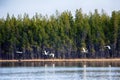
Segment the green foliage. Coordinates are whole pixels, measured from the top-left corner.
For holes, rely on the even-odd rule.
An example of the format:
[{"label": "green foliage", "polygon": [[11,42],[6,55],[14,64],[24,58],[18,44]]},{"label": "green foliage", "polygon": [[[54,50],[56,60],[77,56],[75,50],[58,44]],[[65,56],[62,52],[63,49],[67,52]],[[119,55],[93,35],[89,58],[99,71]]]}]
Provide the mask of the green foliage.
[{"label": "green foliage", "polygon": [[83,47],[88,48],[91,53],[93,53],[97,52],[96,45],[99,49],[105,45],[109,45],[107,44],[114,45],[114,50],[119,50],[120,48],[120,11],[114,11],[112,12],[112,16],[108,16],[103,10],[101,14],[99,12],[98,14],[97,8],[93,14],[91,13],[88,15],[82,13],[82,9],[77,9],[75,13],[75,18],[73,17],[71,12],[69,11],[65,11],[62,13],[61,14],[57,11],[56,10],[56,15],[53,15],[49,17],[43,16],[40,14],[35,13],[37,14],[31,18],[30,19],[28,14],[24,14],[23,19],[19,14],[17,18],[13,15],[11,18],[8,13],[6,19],[0,19],[0,43],[2,51],[3,54],[9,52],[11,53],[12,52],[15,50],[20,49],[26,49],[33,50],[31,49],[34,45],[34,47],[40,47],[41,50],[43,47],[43,46],[57,50],[61,50],[61,52],[64,48],[64,52],[71,50],[79,50]]}]

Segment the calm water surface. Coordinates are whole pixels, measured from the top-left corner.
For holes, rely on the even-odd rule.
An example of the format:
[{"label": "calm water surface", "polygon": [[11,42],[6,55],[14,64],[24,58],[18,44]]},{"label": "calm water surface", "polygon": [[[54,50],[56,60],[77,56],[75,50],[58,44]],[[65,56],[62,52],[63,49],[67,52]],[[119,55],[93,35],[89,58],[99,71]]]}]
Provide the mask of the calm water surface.
[{"label": "calm water surface", "polygon": [[23,63],[0,63],[0,80],[120,80],[120,62],[114,63],[116,62],[93,62],[95,63],[91,62],[92,63],[88,62],[27,62]]}]

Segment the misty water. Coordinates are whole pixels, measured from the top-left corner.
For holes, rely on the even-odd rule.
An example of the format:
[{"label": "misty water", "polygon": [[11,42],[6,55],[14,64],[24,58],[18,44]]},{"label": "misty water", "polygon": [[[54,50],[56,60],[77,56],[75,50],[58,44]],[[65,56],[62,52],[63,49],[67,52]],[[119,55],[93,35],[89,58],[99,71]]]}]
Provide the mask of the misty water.
[{"label": "misty water", "polygon": [[0,80],[120,80],[120,62],[16,62],[12,63],[8,62],[10,63],[0,63]]}]

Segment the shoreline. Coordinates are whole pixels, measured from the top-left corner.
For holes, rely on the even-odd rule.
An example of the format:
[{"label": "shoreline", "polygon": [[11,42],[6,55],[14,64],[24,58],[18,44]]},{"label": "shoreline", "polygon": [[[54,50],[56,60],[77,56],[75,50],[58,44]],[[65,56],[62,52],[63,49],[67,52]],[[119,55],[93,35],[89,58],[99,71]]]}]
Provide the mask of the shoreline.
[{"label": "shoreline", "polygon": [[24,59],[16,60],[18,59],[10,60],[0,60],[0,62],[120,62],[120,58],[115,58],[113,59]]}]

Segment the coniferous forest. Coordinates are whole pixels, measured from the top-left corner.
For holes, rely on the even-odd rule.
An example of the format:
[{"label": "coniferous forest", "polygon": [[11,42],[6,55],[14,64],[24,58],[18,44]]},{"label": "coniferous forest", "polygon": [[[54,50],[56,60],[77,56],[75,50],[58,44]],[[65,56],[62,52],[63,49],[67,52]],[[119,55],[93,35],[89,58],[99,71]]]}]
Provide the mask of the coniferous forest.
[{"label": "coniferous forest", "polygon": [[[38,59],[45,58],[44,54],[43,56],[44,50],[54,53],[56,58],[62,59],[63,58],[115,58],[120,57],[120,11],[115,11],[111,12],[111,16],[105,13],[103,9],[100,14],[97,9],[92,13],[87,14],[83,13],[81,9],[76,9],[74,17],[70,11],[65,11],[61,13],[57,12],[56,10],[55,14],[48,17],[46,14],[46,16],[40,15],[42,14],[36,13],[31,19],[28,14],[24,14],[23,16],[19,15],[17,16],[19,17],[11,16],[7,13],[6,18],[0,18],[0,59],[16,59],[19,57],[16,53],[16,51],[20,51],[24,53],[21,56],[22,59]],[[86,54],[82,53],[83,48],[87,49],[88,51]],[[106,47],[104,47],[110,45],[110,49]],[[46,58],[50,58],[50,57],[45,56]]]}]

